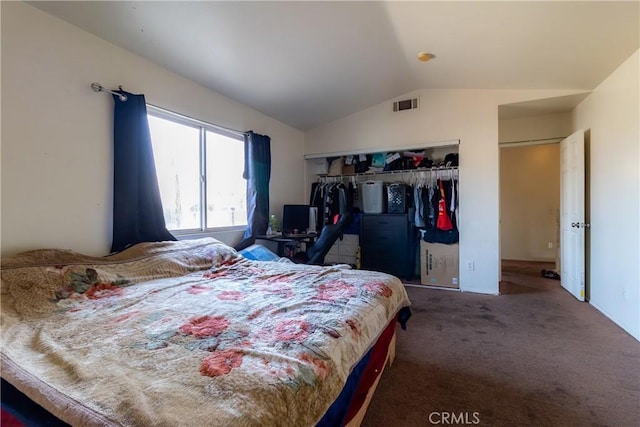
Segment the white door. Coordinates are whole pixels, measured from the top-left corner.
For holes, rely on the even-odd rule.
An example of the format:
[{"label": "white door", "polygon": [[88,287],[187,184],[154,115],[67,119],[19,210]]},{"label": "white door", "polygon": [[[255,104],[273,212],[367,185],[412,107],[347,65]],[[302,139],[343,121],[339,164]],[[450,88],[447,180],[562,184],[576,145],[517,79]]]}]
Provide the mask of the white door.
[{"label": "white door", "polygon": [[561,256],[560,262],[561,268],[561,285],[580,301],[585,301],[585,230],[588,226],[585,222],[585,168],[584,145],[584,130],[579,130],[560,142],[560,159],[561,167],[560,180],[560,192],[561,196],[560,207],[561,212],[560,219],[561,240],[560,238]]}]

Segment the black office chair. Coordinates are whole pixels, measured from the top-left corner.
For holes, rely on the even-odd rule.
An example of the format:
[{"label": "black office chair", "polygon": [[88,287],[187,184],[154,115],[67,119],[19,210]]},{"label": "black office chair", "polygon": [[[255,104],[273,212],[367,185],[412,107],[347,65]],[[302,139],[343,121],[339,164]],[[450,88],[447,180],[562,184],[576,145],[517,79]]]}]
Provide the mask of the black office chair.
[{"label": "black office chair", "polygon": [[338,221],[334,224],[328,224],[324,226],[318,238],[314,243],[307,246],[306,252],[301,252],[295,255],[293,259],[295,263],[302,263],[316,265],[323,265],[325,257],[335,242],[343,237],[344,230],[353,222],[352,205],[349,197],[347,196],[345,188],[339,188],[339,200],[340,212]]}]

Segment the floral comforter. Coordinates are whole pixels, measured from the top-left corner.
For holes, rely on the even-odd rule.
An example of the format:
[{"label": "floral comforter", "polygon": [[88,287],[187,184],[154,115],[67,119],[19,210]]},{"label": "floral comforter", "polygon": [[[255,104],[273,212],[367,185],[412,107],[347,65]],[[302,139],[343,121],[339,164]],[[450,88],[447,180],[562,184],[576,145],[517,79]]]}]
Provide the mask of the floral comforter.
[{"label": "floral comforter", "polygon": [[177,426],[308,426],[316,423],[339,394],[352,367],[360,360],[401,307],[411,304],[399,279],[382,273],[352,270],[344,266],[320,267],[278,262],[249,261],[215,239],[139,244],[113,257],[93,258],[66,251],[49,250],[28,252],[2,261],[2,310],[1,314],[2,376],[58,417],[74,425]]}]

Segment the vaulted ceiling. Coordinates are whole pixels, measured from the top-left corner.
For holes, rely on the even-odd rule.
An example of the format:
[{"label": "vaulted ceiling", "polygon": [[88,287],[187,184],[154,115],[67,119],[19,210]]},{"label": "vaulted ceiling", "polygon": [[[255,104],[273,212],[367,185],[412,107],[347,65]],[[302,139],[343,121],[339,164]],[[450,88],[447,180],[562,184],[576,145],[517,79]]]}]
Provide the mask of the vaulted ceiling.
[{"label": "vaulted ceiling", "polygon": [[[243,2],[146,2],[117,1],[61,2],[28,2],[70,23],[298,129],[306,130],[417,89],[430,88],[487,89],[593,89],[639,47],[640,2],[635,1],[524,1],[501,2],[488,1],[354,2]],[[435,58],[427,62],[417,61],[417,54],[422,51],[433,53]]]}]

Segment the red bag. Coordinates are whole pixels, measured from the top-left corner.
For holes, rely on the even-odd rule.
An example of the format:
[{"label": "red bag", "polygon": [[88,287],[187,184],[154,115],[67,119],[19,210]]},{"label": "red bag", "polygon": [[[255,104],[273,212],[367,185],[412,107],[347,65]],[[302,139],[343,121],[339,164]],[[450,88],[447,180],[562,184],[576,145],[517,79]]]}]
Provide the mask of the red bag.
[{"label": "red bag", "polygon": [[442,183],[442,180],[439,180],[440,193],[441,197],[438,203],[438,209],[437,228],[444,231],[452,230],[453,226],[447,212],[445,195],[444,190]]}]

